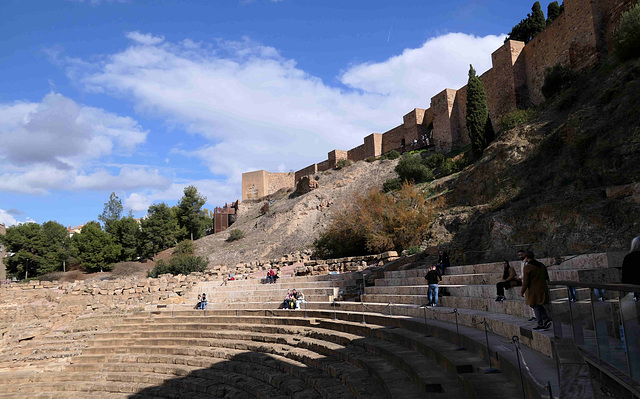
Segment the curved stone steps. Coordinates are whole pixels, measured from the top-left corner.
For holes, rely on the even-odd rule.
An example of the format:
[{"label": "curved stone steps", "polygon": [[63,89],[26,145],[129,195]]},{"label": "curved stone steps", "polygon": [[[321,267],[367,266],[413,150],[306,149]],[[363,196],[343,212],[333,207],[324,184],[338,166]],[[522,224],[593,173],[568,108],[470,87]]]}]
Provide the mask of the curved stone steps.
[{"label": "curved stone steps", "polygon": [[[356,398],[370,398],[379,388],[366,372],[346,363],[312,353],[312,357],[319,358],[311,367],[303,362],[299,361],[299,357],[288,356],[288,350],[280,353],[259,353],[260,355],[264,354],[267,360],[260,363],[265,365],[274,367],[300,378],[312,386],[325,397],[330,398],[353,397],[347,393],[351,391]],[[129,352],[129,356],[136,356],[139,360],[141,355],[155,359],[158,363],[163,356],[185,364],[202,365],[199,359],[203,359],[205,366],[211,357],[226,360],[254,361],[257,354],[241,350],[210,348],[192,349],[181,347],[164,347],[160,348],[146,347],[140,347]],[[97,362],[108,361],[108,355],[84,356],[77,358],[77,362]]]},{"label": "curved stone steps", "polygon": [[[220,332],[210,332],[215,338],[160,338],[138,339],[129,347],[165,347],[169,345],[176,345],[188,347],[208,347],[225,348],[277,353],[311,365],[318,360],[318,355],[335,358],[361,368],[377,378],[386,389],[389,397],[398,397],[402,394],[412,397],[418,397],[419,393],[414,384],[403,372],[398,370],[383,359],[372,355],[364,349],[353,346],[349,347],[333,343],[300,336],[284,336],[259,333],[252,333],[243,336],[237,332]],[[89,354],[99,352],[104,344],[111,351],[124,349],[118,345],[118,340],[96,340],[94,347],[90,348]],[[296,348],[296,352],[289,349]]]}]

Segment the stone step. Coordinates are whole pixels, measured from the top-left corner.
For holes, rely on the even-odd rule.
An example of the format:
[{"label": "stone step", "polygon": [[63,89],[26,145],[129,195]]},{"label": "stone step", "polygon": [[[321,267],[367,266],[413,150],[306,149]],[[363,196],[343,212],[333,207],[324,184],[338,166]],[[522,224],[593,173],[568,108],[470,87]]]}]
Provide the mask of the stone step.
[{"label": "stone step", "polygon": [[[472,297],[486,299],[492,298],[495,299],[497,295],[496,285],[449,285],[439,284],[439,292],[440,296]],[[428,288],[427,284],[419,286],[380,286],[366,287],[364,297],[367,302],[370,295],[375,295],[380,297],[389,296],[389,300],[382,300],[378,302],[404,303],[402,302],[396,302],[390,297],[406,295],[426,297]],[[524,301],[524,298],[520,296],[520,291],[522,287],[513,287],[505,291],[505,298],[512,300],[520,300]],[[555,297],[567,291],[563,288],[554,288],[550,290],[551,299],[555,299]],[[370,301],[376,302],[374,299]],[[426,303],[424,299],[422,303]]]},{"label": "stone step", "polygon": [[278,350],[282,353],[296,353],[287,348],[293,347],[306,352],[297,355],[304,359],[311,358],[309,352],[317,353],[345,361],[364,370],[379,379],[392,398],[400,394],[400,390],[410,397],[417,397],[419,388],[414,385],[403,372],[399,371],[385,360],[369,354],[360,348],[342,345],[300,336],[285,336],[251,332],[247,334],[236,331],[220,331],[208,333],[211,338],[192,338],[178,337],[125,340],[112,339],[108,340],[94,340],[94,346],[86,350],[86,354],[103,354],[103,348],[109,351],[108,353],[126,353],[133,348],[155,348],[159,349],[174,345],[192,348],[206,347],[223,348],[245,348],[255,351],[264,351],[264,343],[269,344],[271,350]]},{"label": "stone step", "polygon": [[197,285],[189,294],[194,293],[197,297],[198,291],[195,289],[202,289],[206,292],[248,291],[275,290],[285,290],[294,288],[300,291],[303,291],[316,288],[330,288],[337,287],[341,289],[347,286],[347,282],[339,280],[331,281],[315,281],[305,282],[301,281],[290,283],[284,283],[279,280],[274,284],[268,284],[262,283],[257,280],[246,280],[249,282],[242,284],[235,284],[235,281],[228,282],[228,285],[222,285],[217,282],[204,282]]},{"label": "stone step", "polygon": [[[365,371],[335,358],[328,357],[303,348],[297,348],[293,350],[289,345],[272,344],[267,347],[259,343],[238,343],[242,349],[233,348],[237,345],[234,341],[223,342],[229,347],[198,347],[193,345],[167,346],[152,346],[130,345],[124,348],[120,347],[107,347],[92,349],[87,353],[96,353],[123,355],[169,356],[173,358],[185,357],[192,358],[196,357],[217,358],[232,360],[248,351],[256,353],[268,352],[269,356],[277,355],[277,356],[292,359],[309,367],[322,371],[336,377],[345,379],[344,383],[352,391],[358,393],[356,397],[375,397],[374,392],[381,390]],[[331,392],[337,392],[341,390],[333,386]],[[223,344],[219,340],[217,344]]]},{"label": "stone step", "polygon": [[[565,260],[560,265],[556,265],[556,259],[552,258],[547,258],[539,259],[542,263],[548,266],[549,272],[560,270],[578,270],[620,267],[623,259],[626,254],[622,252],[605,253],[585,254],[577,256],[565,256],[561,258]],[[502,273],[503,267],[502,262],[494,262],[473,265],[451,266],[445,270],[446,275],[478,274],[491,273]],[[425,268],[406,270],[385,272],[385,278],[399,278],[422,277],[427,273]],[[520,266],[520,261],[509,261],[519,274]]]}]

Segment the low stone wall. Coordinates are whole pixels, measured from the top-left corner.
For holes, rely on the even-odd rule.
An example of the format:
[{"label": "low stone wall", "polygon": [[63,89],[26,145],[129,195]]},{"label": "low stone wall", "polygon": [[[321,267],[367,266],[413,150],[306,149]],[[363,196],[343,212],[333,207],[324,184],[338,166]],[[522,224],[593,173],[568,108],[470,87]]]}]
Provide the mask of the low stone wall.
[{"label": "low stone wall", "polygon": [[352,257],[348,257],[325,260],[312,260],[306,261],[303,265],[296,267],[294,271],[296,276],[328,274],[330,272],[344,273],[349,272],[361,271],[370,266],[382,266],[386,263],[398,259],[398,254],[394,251],[389,251],[382,254]]}]

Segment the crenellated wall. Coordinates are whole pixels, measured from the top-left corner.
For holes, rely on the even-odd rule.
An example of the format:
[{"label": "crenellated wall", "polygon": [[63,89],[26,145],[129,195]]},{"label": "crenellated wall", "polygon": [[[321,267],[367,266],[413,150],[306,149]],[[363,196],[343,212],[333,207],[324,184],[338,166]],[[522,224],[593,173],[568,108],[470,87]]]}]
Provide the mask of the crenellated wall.
[{"label": "crenellated wall", "polygon": [[[594,66],[611,53],[613,33],[622,13],[634,4],[636,0],[564,0],[564,11],[554,22],[527,44],[516,41],[509,41],[492,53],[492,68],[479,76],[484,85],[490,116],[495,128],[499,119],[513,109],[529,107],[544,101],[541,91],[546,68],[559,64],[578,70]],[[430,99],[430,109],[416,108],[404,116],[402,124],[382,134],[374,133],[365,137],[364,144],[347,151],[333,150],[326,161],[303,168],[295,173],[296,182],[302,177],[333,168],[339,159],[357,161],[379,156],[392,150],[405,151],[432,146],[438,152],[448,152],[466,145],[470,142],[466,126],[466,86],[457,90],[445,89]],[[244,178],[243,174],[243,197],[244,193]]]}]

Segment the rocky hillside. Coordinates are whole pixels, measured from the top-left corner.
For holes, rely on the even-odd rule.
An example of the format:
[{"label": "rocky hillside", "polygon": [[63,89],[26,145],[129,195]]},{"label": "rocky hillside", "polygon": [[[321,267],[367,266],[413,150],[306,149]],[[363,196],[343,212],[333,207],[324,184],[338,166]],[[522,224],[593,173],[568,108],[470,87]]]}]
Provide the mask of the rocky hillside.
[{"label": "rocky hillside", "polygon": [[[326,227],[333,208],[346,202],[358,192],[365,192],[371,187],[381,187],[384,182],[395,175],[393,171],[397,161],[381,160],[372,162],[358,162],[340,170],[332,170],[319,173],[315,176],[319,188],[297,197],[292,190],[278,192],[263,201],[247,202],[241,204],[237,221],[227,231],[214,235],[207,236],[197,241],[197,254],[208,256],[211,265],[223,264],[232,265],[241,262],[264,261],[279,258],[286,254],[310,249],[319,231]],[[228,242],[229,230],[238,229],[244,232],[245,237],[238,241]],[[269,210],[264,215],[261,211],[265,203],[269,203]]]},{"label": "rocky hillside", "polygon": [[[615,66],[607,65],[580,75],[570,88],[537,109],[537,115],[533,121],[501,133],[484,153],[481,159],[461,172],[423,185],[427,195],[444,196],[447,204],[438,217],[426,246],[445,245],[456,263],[512,259],[516,249],[530,248],[542,256],[549,256],[608,251],[626,251],[631,239],[640,234],[640,87],[640,62]],[[198,240],[198,253],[209,257],[211,264],[228,264],[278,258],[285,254],[310,248],[313,241],[326,225],[333,209],[348,200],[357,192],[364,192],[371,186],[381,187],[383,182],[394,175],[395,161],[376,161],[372,163],[360,162],[342,170],[324,172],[315,176],[320,188],[292,199],[289,192],[280,192],[269,199],[269,211],[262,216],[260,210],[266,201],[242,204],[238,221],[231,228],[243,230],[245,238],[235,242],[226,242],[227,232]]]}]

